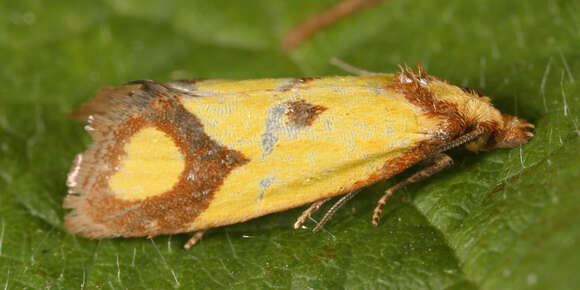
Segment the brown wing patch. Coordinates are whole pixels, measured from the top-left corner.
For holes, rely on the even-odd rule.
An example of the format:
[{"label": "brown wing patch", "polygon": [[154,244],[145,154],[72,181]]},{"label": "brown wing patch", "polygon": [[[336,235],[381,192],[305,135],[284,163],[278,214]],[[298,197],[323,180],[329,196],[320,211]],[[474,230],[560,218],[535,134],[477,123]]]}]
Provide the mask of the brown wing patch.
[{"label": "brown wing patch", "polygon": [[84,122],[88,120],[89,116],[96,115],[102,115],[111,109],[112,104],[114,100],[126,96],[141,86],[138,84],[128,84],[120,87],[106,86],[100,89],[90,101],[84,104],[77,110],[73,111],[68,114],[69,117],[75,120]]},{"label": "brown wing patch", "polygon": [[288,110],[286,114],[288,118],[290,125],[298,127],[304,127],[311,126],[314,120],[323,112],[328,108],[319,105],[315,105],[308,103],[304,100],[299,100],[297,101],[292,101],[286,102],[287,107],[288,105]]},{"label": "brown wing patch", "polygon": [[387,87],[405,95],[410,102],[420,107],[426,112],[443,113],[453,113],[457,112],[456,106],[450,103],[438,100],[430,88],[429,83],[430,81],[435,79],[424,70],[421,65],[417,65],[417,73],[410,67],[406,65],[404,69],[400,66],[401,72],[396,73],[392,83]]},{"label": "brown wing patch", "polygon": [[[250,161],[239,152],[225,147],[212,140],[204,131],[200,120],[181,105],[176,94],[159,83],[144,81],[141,85],[129,89],[125,86],[118,89],[126,95],[111,99],[112,107],[107,111],[94,115],[90,119],[91,134],[95,141],[85,153],[79,155],[69,175],[68,184],[70,193],[65,200],[64,207],[73,209],[67,216],[65,224],[72,233],[78,233],[90,238],[96,238],[120,236],[153,236],[164,234],[184,232],[186,228],[210,203],[214,193],[231,170]],[[115,197],[108,185],[108,180],[119,165],[120,160],[125,156],[124,145],[130,137],[145,127],[154,127],[173,140],[185,158],[186,165],[177,182],[172,189],[164,193],[141,200],[121,200]]]},{"label": "brown wing patch", "polygon": [[421,65],[417,65],[417,70],[416,74],[409,66],[405,65],[405,69],[400,65],[401,72],[396,73],[392,83],[387,86],[387,88],[404,95],[409,102],[421,108],[429,118],[439,119],[441,124],[434,134],[434,140],[444,143],[451,141],[463,133],[467,128],[463,117],[459,114],[457,106],[451,103],[439,100],[430,87],[429,82],[437,79],[430,75],[423,69]]}]

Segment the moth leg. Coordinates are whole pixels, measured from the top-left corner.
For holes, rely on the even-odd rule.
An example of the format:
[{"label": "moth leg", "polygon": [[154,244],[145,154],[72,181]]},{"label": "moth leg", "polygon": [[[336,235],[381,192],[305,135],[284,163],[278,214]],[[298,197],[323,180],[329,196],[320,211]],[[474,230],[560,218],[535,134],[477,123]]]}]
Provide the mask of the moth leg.
[{"label": "moth leg", "polygon": [[326,198],[328,199],[323,199],[312,203],[310,207],[304,211],[296,221],[294,225],[294,229],[299,229],[308,218],[312,216],[315,212],[319,210],[321,206],[329,200],[332,198]]},{"label": "moth leg", "polygon": [[207,231],[207,229],[203,230],[200,230],[195,233],[187,242],[184,246],[185,250],[189,250],[189,249],[200,241],[203,236]]},{"label": "moth leg", "polygon": [[421,181],[449,167],[453,164],[453,159],[446,154],[442,153],[438,153],[431,158],[433,164],[430,166],[422,169],[411,176],[388,189],[378,202],[378,204],[375,209],[372,219],[372,223],[374,226],[378,226],[378,222],[383,208],[389,198],[397,191],[401,189],[410,184]]},{"label": "moth leg", "polygon": [[356,75],[364,76],[375,75],[379,74],[379,73],[367,71],[356,67],[345,62],[337,58],[331,58],[329,62],[329,63],[349,73]]},{"label": "moth leg", "polygon": [[350,192],[342,197],[328,210],[320,221],[313,230],[313,232],[316,232],[322,228],[340,207],[341,207],[360,192],[360,190],[356,190]]}]

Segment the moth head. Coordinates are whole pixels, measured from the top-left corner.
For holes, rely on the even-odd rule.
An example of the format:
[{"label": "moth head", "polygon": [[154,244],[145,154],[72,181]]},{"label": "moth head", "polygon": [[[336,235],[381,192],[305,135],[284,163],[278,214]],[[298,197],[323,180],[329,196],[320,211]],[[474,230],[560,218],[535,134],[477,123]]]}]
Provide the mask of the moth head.
[{"label": "moth head", "polygon": [[510,148],[519,146],[527,143],[534,135],[532,132],[534,125],[525,120],[512,115],[502,114],[503,123],[490,125],[490,129],[484,131],[486,132],[473,141],[466,144],[467,149],[474,152],[481,151],[487,151],[500,148]]}]

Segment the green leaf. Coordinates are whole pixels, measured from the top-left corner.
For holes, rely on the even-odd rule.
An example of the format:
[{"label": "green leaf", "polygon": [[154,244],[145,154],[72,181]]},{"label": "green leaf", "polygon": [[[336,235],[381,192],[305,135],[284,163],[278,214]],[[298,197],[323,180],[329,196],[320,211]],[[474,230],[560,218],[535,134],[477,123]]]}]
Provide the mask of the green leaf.
[{"label": "green leaf", "polygon": [[[290,54],[279,50],[279,42],[290,29],[314,13],[332,6],[338,1],[192,1],[56,1],[22,0],[0,2],[0,99],[0,286],[7,288],[208,288],[225,287],[254,288],[311,288],[476,289],[571,289],[580,284],[580,189],[580,17],[580,4],[576,1],[554,0],[390,1],[351,16],[323,30]],[[87,100],[100,87],[137,79],[224,78],[248,78],[346,74],[327,63],[333,56],[369,71],[393,72],[399,63],[422,63],[430,73],[461,85],[484,90],[502,111],[520,116],[536,124],[535,138],[520,148],[475,154],[454,149],[455,167],[400,192],[386,206],[379,228],[370,226],[371,212],[383,191],[397,179],[373,185],[339,211],[321,234],[290,228],[301,208],[213,230],[188,253],[181,249],[189,234],[152,238],[89,240],[69,235],[63,225],[62,199],[66,195],[65,178],[75,154],[83,151],[91,141],[80,125],[65,118],[65,114]]]}]

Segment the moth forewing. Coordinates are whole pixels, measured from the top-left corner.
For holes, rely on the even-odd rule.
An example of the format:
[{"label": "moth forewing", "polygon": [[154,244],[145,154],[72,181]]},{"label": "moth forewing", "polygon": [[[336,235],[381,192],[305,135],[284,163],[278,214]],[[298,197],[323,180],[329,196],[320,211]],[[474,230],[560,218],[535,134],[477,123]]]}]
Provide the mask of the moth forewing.
[{"label": "moth forewing", "polygon": [[472,151],[511,147],[526,143],[533,136],[530,123],[516,117],[503,114],[492,106],[488,98],[429,75],[419,66],[417,73],[409,68],[395,74],[378,74],[359,76],[233,81],[192,80],[166,83],[139,81],[115,88],[106,87],[74,115],[91,123],[87,128],[95,142],[83,153],[79,154],[67,180],[70,193],[65,200],[64,207],[72,209],[65,219],[69,231],[90,238],[153,236],[165,234],[200,231],[185,247],[193,245],[207,229],[239,222],[315,202],[315,206],[303,214],[297,223],[298,227],[327,199],[354,192],[371,184],[388,179],[422,160],[430,160],[432,164],[388,191],[375,211],[373,223],[377,223],[381,208],[391,194],[404,185],[421,180],[450,165],[452,160],[441,152],[464,143]]}]

